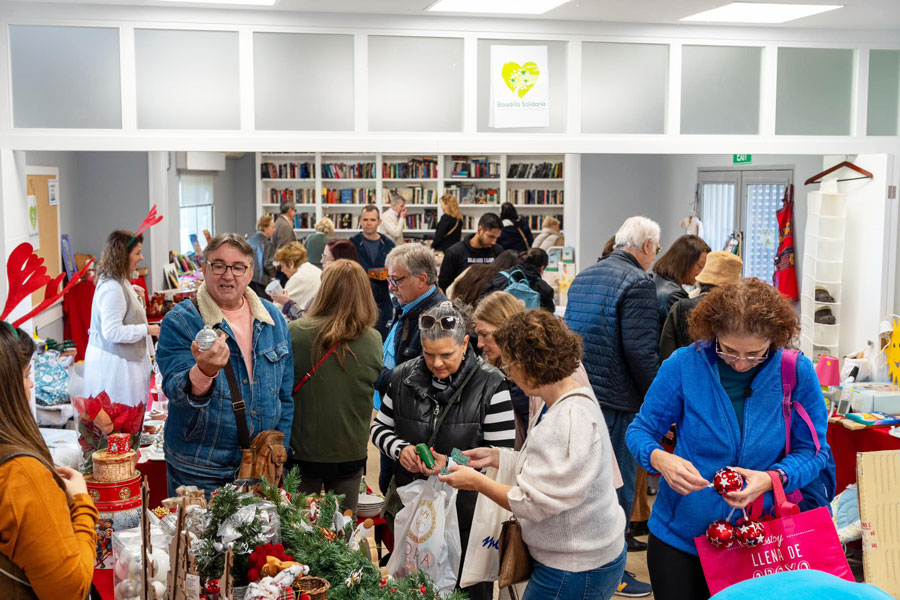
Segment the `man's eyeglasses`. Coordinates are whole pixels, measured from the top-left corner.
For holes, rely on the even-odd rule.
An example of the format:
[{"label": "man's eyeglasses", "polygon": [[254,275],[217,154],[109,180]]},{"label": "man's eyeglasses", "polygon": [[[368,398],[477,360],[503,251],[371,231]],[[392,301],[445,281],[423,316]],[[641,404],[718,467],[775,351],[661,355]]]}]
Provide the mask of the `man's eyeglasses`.
[{"label": "man's eyeglasses", "polygon": [[235,277],[240,277],[244,275],[248,269],[248,265],[241,263],[236,263],[233,265],[226,265],[225,263],[217,262],[209,263],[209,265],[213,273],[217,275],[223,275],[229,268]]},{"label": "man's eyeglasses", "polygon": [[453,331],[457,326],[459,322],[458,318],[454,316],[447,316],[439,318],[429,315],[422,315],[419,319],[419,329],[430,330],[439,325],[443,331]]},{"label": "man's eyeglasses", "polygon": [[395,288],[399,287],[399,284],[410,276],[406,275],[401,277],[396,278],[390,277],[386,278],[389,285]]},{"label": "man's eyeglasses", "polygon": [[719,343],[716,339],[716,352],[717,356],[730,365],[735,364],[737,361],[742,360],[750,364],[757,365],[761,364],[767,360],[769,355],[769,350],[767,347],[765,354],[759,357],[743,357],[723,352]]}]

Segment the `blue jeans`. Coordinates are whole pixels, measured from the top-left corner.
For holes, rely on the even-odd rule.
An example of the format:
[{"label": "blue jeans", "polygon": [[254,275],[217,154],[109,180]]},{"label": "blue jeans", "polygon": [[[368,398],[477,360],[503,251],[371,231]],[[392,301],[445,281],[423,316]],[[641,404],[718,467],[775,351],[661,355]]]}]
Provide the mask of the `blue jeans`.
[{"label": "blue jeans", "polygon": [[166,464],[167,477],[167,483],[168,497],[175,497],[177,488],[183,485],[194,485],[200,490],[204,490],[207,501],[212,492],[228,483],[234,482],[234,478],[224,478],[206,477],[192,474],[181,471],[173,467],[170,462]]},{"label": "blue jeans", "polygon": [[548,567],[535,561],[533,571],[522,600],[610,600],[621,581],[626,563],[627,552],[624,546],[621,554],[613,561],[598,568],[582,572],[569,572]]},{"label": "blue jeans", "polygon": [[637,475],[637,463],[625,443],[625,435],[628,427],[636,417],[636,413],[627,412],[604,408],[602,411],[608,428],[611,444],[616,457],[623,482],[623,486],[617,490],[617,497],[626,517],[626,532],[628,530],[635,497],[635,487]]}]

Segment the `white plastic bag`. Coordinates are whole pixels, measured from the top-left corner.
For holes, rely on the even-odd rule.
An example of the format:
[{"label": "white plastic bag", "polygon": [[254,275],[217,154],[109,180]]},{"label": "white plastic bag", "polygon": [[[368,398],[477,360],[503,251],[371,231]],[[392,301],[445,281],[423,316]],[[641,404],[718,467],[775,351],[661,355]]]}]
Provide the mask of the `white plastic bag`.
[{"label": "white plastic bag", "polygon": [[461,547],[456,507],[457,491],[448,485],[440,482],[435,475],[425,480],[417,480],[410,484],[396,489],[405,507],[395,517],[395,547],[387,566],[388,574],[397,578],[422,570],[429,576],[442,593],[449,593],[455,588],[461,559]]},{"label": "white plastic bag", "polygon": [[[499,541],[503,523],[511,518],[512,513],[504,509],[483,494],[479,494],[476,503],[466,553],[466,559],[460,579],[460,587],[467,587],[482,582],[498,580],[500,562],[499,547]],[[497,480],[497,469],[492,467],[486,470],[486,475],[493,480]]]}]

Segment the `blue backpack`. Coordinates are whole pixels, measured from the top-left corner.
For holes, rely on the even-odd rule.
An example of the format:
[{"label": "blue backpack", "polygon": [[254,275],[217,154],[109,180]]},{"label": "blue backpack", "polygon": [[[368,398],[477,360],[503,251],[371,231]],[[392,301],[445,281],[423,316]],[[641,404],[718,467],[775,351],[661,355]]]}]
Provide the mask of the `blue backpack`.
[{"label": "blue backpack", "polygon": [[[507,293],[524,302],[525,309],[534,309],[540,307],[540,294],[530,287],[527,277],[524,272],[519,269],[514,269],[510,272],[500,272],[508,279],[509,285],[503,290]],[[517,273],[523,277],[518,280],[512,276]]]}]

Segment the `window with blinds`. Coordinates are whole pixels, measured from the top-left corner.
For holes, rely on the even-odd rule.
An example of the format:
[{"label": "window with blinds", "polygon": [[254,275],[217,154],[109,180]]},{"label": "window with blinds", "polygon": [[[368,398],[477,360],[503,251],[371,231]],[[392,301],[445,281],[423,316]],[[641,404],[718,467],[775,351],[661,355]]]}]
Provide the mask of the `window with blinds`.
[{"label": "window with blinds", "polygon": [[192,253],[194,249],[190,239],[190,235],[196,235],[201,242],[201,247],[205,247],[205,239],[202,233],[205,229],[215,236],[214,219],[214,179],[212,175],[182,171],[179,176],[179,207],[180,227],[179,240],[181,253]]}]

